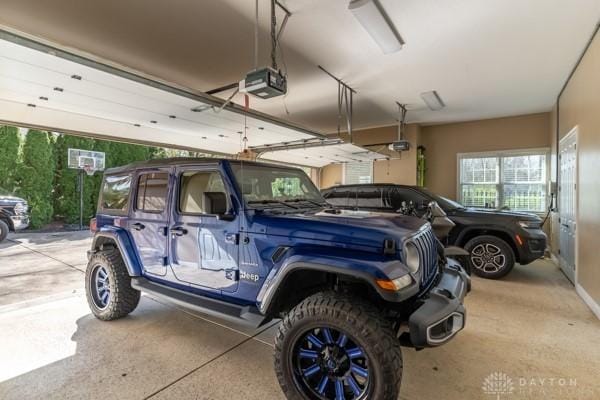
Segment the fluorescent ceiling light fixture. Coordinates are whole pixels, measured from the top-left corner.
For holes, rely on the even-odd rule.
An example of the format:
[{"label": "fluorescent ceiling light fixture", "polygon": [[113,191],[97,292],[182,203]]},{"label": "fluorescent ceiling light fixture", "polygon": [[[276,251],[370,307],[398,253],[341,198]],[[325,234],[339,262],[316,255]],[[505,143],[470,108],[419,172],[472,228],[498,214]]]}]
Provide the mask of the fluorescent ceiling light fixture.
[{"label": "fluorescent ceiling light fixture", "polygon": [[438,91],[432,90],[434,91],[430,91],[421,93],[421,97],[423,100],[432,111],[435,111],[440,110],[445,107],[445,104],[437,92]]},{"label": "fluorescent ceiling light fixture", "polygon": [[397,31],[391,20],[377,0],[352,0],[348,7],[355,17],[379,46],[382,50],[384,54],[392,53],[400,50],[405,43]]}]

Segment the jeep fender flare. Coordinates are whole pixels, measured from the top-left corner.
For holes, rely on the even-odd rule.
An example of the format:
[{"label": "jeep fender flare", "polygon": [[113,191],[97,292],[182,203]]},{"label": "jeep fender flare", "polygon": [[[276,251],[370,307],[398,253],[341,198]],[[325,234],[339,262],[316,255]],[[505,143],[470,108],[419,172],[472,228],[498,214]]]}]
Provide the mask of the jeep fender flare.
[{"label": "jeep fender flare", "polygon": [[399,291],[384,290],[376,284],[376,279],[395,279],[408,273],[408,269],[401,261],[389,259],[385,260],[375,260],[371,258],[346,258],[323,255],[312,256],[296,253],[277,264],[268,274],[257,296],[257,307],[262,314],[268,314],[271,306],[278,295],[278,289],[291,273],[301,270],[321,271],[360,280],[371,286],[385,301],[394,302],[400,302],[416,294],[420,288],[417,282]]},{"label": "jeep fender flare", "polygon": [[108,241],[113,243],[119,251],[120,254],[124,262],[130,276],[141,276],[141,266],[134,247],[127,233],[123,230],[110,227],[104,227],[95,233],[92,245],[92,252],[99,251],[104,243],[98,244],[99,241],[104,242]]}]

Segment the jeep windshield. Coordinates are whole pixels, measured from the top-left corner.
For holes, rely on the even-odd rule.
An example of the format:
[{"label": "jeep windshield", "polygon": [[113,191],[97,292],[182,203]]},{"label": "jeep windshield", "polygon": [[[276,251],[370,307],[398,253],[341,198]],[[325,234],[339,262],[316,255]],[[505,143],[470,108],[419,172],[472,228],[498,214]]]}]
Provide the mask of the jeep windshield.
[{"label": "jeep windshield", "polygon": [[289,211],[304,208],[326,207],[327,203],[305,172],[300,169],[265,165],[248,164],[242,162],[231,164],[237,184],[248,208],[276,208]]}]

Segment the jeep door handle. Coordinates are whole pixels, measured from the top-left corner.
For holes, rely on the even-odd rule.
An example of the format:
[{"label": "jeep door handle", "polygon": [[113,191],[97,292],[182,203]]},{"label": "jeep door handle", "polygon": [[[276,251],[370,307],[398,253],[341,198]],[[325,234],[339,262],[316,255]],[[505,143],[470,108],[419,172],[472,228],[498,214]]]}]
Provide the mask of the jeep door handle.
[{"label": "jeep door handle", "polygon": [[145,227],[146,226],[140,223],[134,223],[133,225],[132,223],[132,228],[138,231],[140,231],[144,229]]},{"label": "jeep door handle", "polygon": [[172,235],[181,236],[182,236],[188,233],[187,229],[180,227],[170,228],[170,232]]}]

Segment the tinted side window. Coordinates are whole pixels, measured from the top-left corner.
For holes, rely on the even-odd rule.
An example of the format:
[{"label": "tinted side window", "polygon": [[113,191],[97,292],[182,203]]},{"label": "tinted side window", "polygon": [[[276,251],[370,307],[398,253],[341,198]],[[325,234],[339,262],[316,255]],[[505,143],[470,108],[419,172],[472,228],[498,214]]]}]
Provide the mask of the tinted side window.
[{"label": "tinted side window", "polygon": [[396,210],[400,208],[403,201],[410,205],[411,201],[417,210],[425,208],[423,206],[428,203],[429,199],[418,192],[414,190],[405,188],[390,188],[390,194],[392,203]]},{"label": "tinted side window", "polygon": [[102,192],[102,199],[100,205],[102,209],[120,211],[122,212],[127,211],[131,182],[131,176],[127,175],[115,175],[111,176],[105,176]]},{"label": "tinted side window", "polygon": [[383,208],[382,193],[381,189],[378,187],[365,187],[357,187],[357,208],[376,208],[378,209]]},{"label": "tinted side window", "polygon": [[138,210],[149,212],[160,212],[165,209],[168,186],[168,173],[149,173],[139,176],[137,195],[136,208]]},{"label": "tinted side window", "polygon": [[180,212],[186,214],[214,214],[226,212],[228,208],[226,190],[220,173],[216,171],[189,171],[182,174],[180,180],[179,207]]}]

